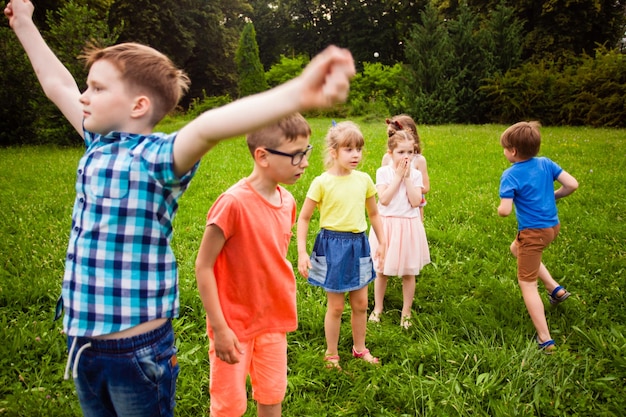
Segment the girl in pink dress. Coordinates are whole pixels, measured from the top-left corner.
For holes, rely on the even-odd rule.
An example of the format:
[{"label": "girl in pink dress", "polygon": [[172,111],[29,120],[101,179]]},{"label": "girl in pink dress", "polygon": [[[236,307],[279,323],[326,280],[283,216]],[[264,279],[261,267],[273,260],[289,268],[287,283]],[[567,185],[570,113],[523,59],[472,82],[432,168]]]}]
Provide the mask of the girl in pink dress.
[{"label": "girl in pink dress", "polygon": [[[376,175],[376,186],[379,198],[378,204],[383,226],[384,236],[387,243],[386,257],[382,268],[377,267],[374,296],[375,301],[374,309],[369,318],[370,321],[379,323],[389,276],[402,276],[403,302],[400,324],[405,329],[411,326],[411,312],[415,289],[415,277],[426,264],[430,263],[430,255],[426,236],[419,209],[422,198],[423,180],[421,172],[413,166],[413,159],[416,155],[414,141],[410,134],[400,129],[388,138],[388,153],[391,163],[378,168]],[[371,250],[375,251],[378,241],[373,230],[369,234]]]}]

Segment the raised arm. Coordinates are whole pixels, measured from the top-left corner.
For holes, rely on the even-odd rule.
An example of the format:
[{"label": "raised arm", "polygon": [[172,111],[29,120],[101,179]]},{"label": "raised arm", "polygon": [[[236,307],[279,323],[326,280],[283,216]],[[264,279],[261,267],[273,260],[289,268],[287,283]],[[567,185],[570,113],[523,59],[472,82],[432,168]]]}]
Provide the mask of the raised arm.
[{"label": "raised arm", "polygon": [[555,199],[563,198],[573,193],[577,189],[579,185],[577,180],[571,175],[565,171],[562,171],[560,175],[557,177],[557,181],[561,184],[561,187],[555,191],[554,196],[555,194]]},{"label": "raised arm", "polygon": [[204,154],[221,140],[238,136],[250,132],[290,114],[316,108],[326,108],[346,100],[349,90],[349,81],[355,72],[354,64],[350,51],[331,46],[316,56],[298,77],[267,91],[238,100],[225,106],[207,111],[181,129],[174,145],[174,161],[176,173],[181,174],[189,170]]},{"label": "raised arm", "polygon": [[83,135],[82,124],[82,107],[79,101],[81,93],[72,75],[51,50],[46,43],[32,20],[34,5],[28,0],[11,0],[4,9],[4,14],[9,19],[9,23],[23,47],[28,57],[45,94],[61,111],[67,119],[81,136]]}]

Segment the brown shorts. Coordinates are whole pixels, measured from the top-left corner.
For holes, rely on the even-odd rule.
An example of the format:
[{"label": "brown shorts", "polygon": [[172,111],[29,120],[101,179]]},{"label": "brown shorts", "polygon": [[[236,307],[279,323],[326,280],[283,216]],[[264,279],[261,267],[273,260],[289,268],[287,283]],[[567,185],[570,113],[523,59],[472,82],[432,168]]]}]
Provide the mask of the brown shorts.
[{"label": "brown shorts", "polygon": [[557,237],[560,229],[560,223],[555,226],[550,228],[534,229],[526,229],[519,231],[514,243],[517,245],[517,255],[518,273],[517,271],[518,280],[527,281],[534,281],[538,279],[538,273],[541,263],[543,250]]}]

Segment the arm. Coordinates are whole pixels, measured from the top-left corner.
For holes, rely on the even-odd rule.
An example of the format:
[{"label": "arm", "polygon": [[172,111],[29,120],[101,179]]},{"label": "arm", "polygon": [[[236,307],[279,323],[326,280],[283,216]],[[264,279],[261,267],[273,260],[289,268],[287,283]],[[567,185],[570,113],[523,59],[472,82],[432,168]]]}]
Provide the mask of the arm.
[{"label": "arm", "polygon": [[[422,187],[416,186],[414,184],[409,174],[409,176],[403,178],[407,192],[407,196],[412,208],[416,208],[420,205],[422,198]],[[410,168],[408,173],[410,174]]]},{"label": "arm", "polygon": [[428,172],[427,167],[427,163],[426,159],[422,154],[418,154],[414,161],[414,165],[422,174],[423,184],[424,184],[422,192],[424,195],[430,191],[430,184]]},{"label": "arm", "polygon": [[50,49],[39,32],[32,19],[34,8],[33,4],[27,0],[11,0],[5,8],[4,13],[9,20],[9,24],[14,31],[18,39],[22,45],[28,57],[45,94],[60,110],[78,133],[83,137],[82,121],[83,117],[82,106],[79,101],[81,93],[73,77],[67,69]]},{"label": "arm", "polygon": [[215,225],[208,225],[205,230],[196,260],[195,270],[199,293],[213,332],[216,354],[218,358],[230,364],[239,362],[238,354],[242,353],[237,337],[227,324],[220,303],[214,271],[215,262],[225,243],[225,238],[221,229]]},{"label": "arm", "polygon": [[376,204],[376,198],[373,196],[366,199],[366,208],[371,225],[376,235],[378,242],[378,247],[376,253],[373,258],[378,264],[376,269],[381,269],[384,264],[384,262],[386,251],[386,245],[384,236],[384,232],[382,224],[382,220]]},{"label": "arm", "polygon": [[555,194],[555,199],[563,198],[573,193],[577,189],[579,185],[576,179],[571,175],[565,171],[562,171],[557,178],[557,180],[561,185],[561,187],[555,191],[554,196]]},{"label": "arm", "polygon": [[513,199],[509,198],[502,198],[500,204],[498,208],[498,215],[502,217],[505,217],[509,215],[512,211],[513,203]]},{"label": "arm", "polygon": [[349,80],[355,74],[354,62],[349,51],[331,46],[316,56],[298,77],[267,91],[241,99],[219,108],[207,111],[180,130],[174,145],[174,161],[176,173],[180,175],[188,171],[201,157],[221,140],[234,137],[254,131],[263,126],[290,114],[315,108],[325,108],[346,100],[349,89]]},{"label": "arm", "polygon": [[[409,172],[409,160],[401,161],[395,171],[393,178],[389,184],[382,184],[376,186],[380,204],[386,206],[391,202],[394,196],[398,191],[400,185]],[[384,154],[388,156],[388,153]]]},{"label": "arm", "polygon": [[297,238],[298,260],[298,271],[304,278],[308,278],[308,271],[311,267],[310,258],[307,251],[307,243],[308,231],[311,218],[317,203],[309,198],[306,198],[299,215],[297,223]]}]

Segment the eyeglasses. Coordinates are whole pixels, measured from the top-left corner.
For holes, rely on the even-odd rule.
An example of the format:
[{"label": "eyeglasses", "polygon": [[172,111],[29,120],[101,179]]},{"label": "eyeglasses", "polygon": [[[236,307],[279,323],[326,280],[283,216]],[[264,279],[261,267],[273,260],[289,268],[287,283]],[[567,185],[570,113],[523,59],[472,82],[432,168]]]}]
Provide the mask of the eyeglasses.
[{"label": "eyeglasses", "polygon": [[289,157],[291,158],[291,163],[294,167],[300,164],[305,157],[308,160],[312,151],[313,147],[312,145],[308,145],[305,151],[302,151],[291,154],[287,153],[268,148],[265,148],[266,151],[272,154],[277,155]]}]

